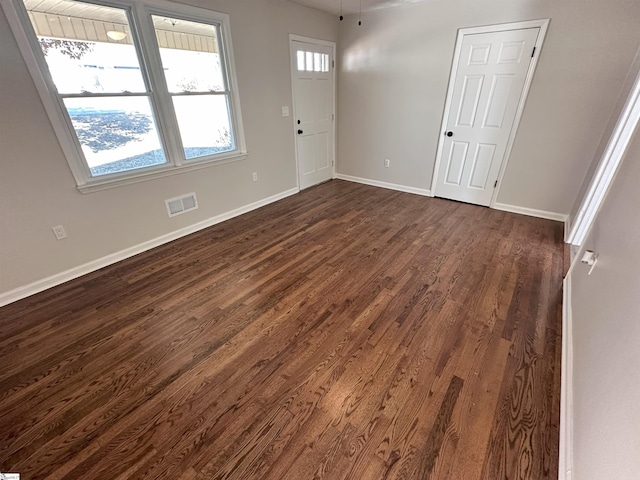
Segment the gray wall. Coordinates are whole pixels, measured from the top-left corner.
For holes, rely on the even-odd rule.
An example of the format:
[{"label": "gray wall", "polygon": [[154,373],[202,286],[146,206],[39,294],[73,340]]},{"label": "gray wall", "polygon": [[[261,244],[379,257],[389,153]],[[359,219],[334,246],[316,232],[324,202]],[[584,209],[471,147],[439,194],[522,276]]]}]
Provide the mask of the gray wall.
[{"label": "gray wall", "polygon": [[[640,40],[640,3],[635,0],[550,0],[528,1],[498,0],[435,0],[422,3],[363,14],[363,26],[358,27],[356,18],[349,16],[341,23],[339,40],[338,173],[425,189],[430,188],[457,30],[466,27],[544,18],[551,18],[551,23],[498,199],[500,203],[563,214],[570,212],[606,127]],[[392,168],[383,168],[384,157],[391,159]]]},{"label": "gray wall", "polygon": [[[282,0],[235,1],[231,0],[193,0],[189,3],[230,14],[231,26],[249,159],[242,161],[84,195],[79,193],[30,76],[10,30],[4,13],[0,11],[0,143],[0,294],[133,246],[234,209],[296,187],[296,174],[292,117],[281,117],[281,106],[292,104],[289,44],[289,32],[332,41],[337,40],[337,21],[333,16]],[[169,219],[163,200],[193,191],[198,195],[199,210]],[[59,223],[67,228],[69,239],[56,241],[50,228]],[[253,183],[251,174],[258,171],[260,181]]]},{"label": "gray wall", "polygon": [[588,267],[577,263],[570,272],[573,329],[574,467],[573,478],[581,480],[636,480],[640,478],[640,416],[638,407],[640,398],[640,248],[640,135],[637,131],[611,189],[582,248],[599,252],[600,257],[591,275],[587,275]]},{"label": "gray wall", "polygon": [[583,200],[591,184],[593,178],[601,162],[604,153],[609,143],[611,137],[616,127],[621,114],[627,102],[629,95],[637,77],[640,72],[640,48],[638,48],[636,55],[629,69],[628,74],[608,122],[592,160],[582,185],[579,191],[569,216],[568,224],[573,225]]}]

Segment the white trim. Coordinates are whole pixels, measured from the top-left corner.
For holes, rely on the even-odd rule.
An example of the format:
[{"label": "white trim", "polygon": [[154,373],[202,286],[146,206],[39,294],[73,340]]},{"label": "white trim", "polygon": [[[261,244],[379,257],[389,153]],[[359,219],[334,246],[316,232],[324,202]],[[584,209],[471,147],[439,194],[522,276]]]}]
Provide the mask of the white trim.
[{"label": "white trim", "polygon": [[0,294],[0,307],[27,297],[87,274],[154,248],[217,224],[259,208],[298,193],[299,188],[293,188],[277,194],[218,215],[184,228],[172,232],[81,265],[15,289]]},{"label": "white trim", "polygon": [[565,243],[569,243],[568,241],[568,237],[570,233],[572,226],[572,219],[571,215],[567,215],[567,217],[564,223],[564,241]]},{"label": "white trim", "polygon": [[[293,44],[295,41],[318,45],[332,48],[331,68],[332,74],[332,90],[333,103],[332,107],[333,125],[333,139],[332,178],[336,178],[337,163],[337,84],[335,63],[336,61],[336,42],[324,40],[289,33],[290,68],[291,74],[292,113],[291,118],[293,131],[295,132],[296,128],[295,119],[296,115],[295,94],[295,64]],[[294,144],[297,188],[300,188],[299,167],[297,140],[294,134]]]},{"label": "white trim", "polygon": [[331,47],[335,47],[336,43],[332,41],[324,40],[311,37],[308,37],[296,34],[289,34],[290,41],[296,41]]},{"label": "white trim", "polygon": [[500,203],[495,203],[493,206],[494,209],[502,211],[520,214],[540,218],[562,222],[566,224],[569,215],[558,213],[535,209]]},{"label": "white trim", "polygon": [[583,243],[602,204],[630,142],[634,132],[640,120],[640,73],[639,73],[620,117],[612,134],[590,186],[583,199],[566,241],[571,244],[579,246]]},{"label": "white trim", "polygon": [[458,32],[446,99],[445,107],[442,119],[440,138],[438,144],[434,169],[431,186],[431,191],[435,196],[440,165],[442,157],[444,136],[447,129],[447,124],[450,113],[456,75],[462,47],[463,36],[468,35],[534,28],[540,29],[535,45],[536,53],[530,63],[516,113],[513,121],[513,125],[507,142],[498,177],[498,186],[494,190],[490,204],[490,208],[496,208],[497,196],[505,174],[507,164],[510,157],[516,135],[522,116],[542,47],[551,19],[541,19],[528,21],[459,29]]},{"label": "white trim", "polygon": [[347,181],[378,187],[424,196],[432,196],[430,190],[424,189],[385,182],[337,173],[335,178]]},{"label": "white trim", "polygon": [[571,292],[571,269],[563,281],[562,338],[561,392],[559,446],[559,465],[558,476],[559,480],[571,480],[573,468],[573,354]]},{"label": "white trim", "polygon": [[244,160],[250,155],[247,152],[213,160],[214,161],[199,162],[191,164],[185,164],[168,169],[164,169],[156,171],[149,171],[149,169],[145,169],[135,174],[131,174],[125,178],[110,178],[95,184],[89,183],[81,186],[77,186],[78,191],[84,194],[105,190],[142,182],[149,180],[171,176],[221,165]]}]

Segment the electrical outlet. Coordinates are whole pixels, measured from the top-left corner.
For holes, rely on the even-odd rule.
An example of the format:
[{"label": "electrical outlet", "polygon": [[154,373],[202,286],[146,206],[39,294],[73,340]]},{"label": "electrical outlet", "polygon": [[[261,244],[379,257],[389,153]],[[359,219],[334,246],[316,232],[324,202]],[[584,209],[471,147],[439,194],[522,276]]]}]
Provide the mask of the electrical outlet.
[{"label": "electrical outlet", "polygon": [[390,166],[390,159],[385,159],[384,162],[384,166],[385,168],[389,168]]},{"label": "electrical outlet", "polygon": [[254,182],[258,181],[258,176],[257,172],[253,172],[252,175],[252,177]]},{"label": "electrical outlet", "polygon": [[59,225],[57,226],[52,227],[55,237],[59,240],[65,239],[68,236],[63,226]]},{"label": "electrical outlet", "polygon": [[288,117],[290,113],[289,111],[289,107],[287,106],[282,106],[282,116],[284,117]]}]

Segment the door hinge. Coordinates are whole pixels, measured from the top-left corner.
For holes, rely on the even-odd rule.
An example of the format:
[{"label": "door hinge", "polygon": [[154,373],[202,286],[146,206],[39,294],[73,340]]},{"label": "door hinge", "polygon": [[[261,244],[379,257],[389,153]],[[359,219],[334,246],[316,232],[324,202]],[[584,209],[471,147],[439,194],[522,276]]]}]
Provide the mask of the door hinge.
[{"label": "door hinge", "polygon": [[494,184],[494,188],[496,188],[498,184],[498,183],[497,179]]},{"label": "door hinge", "polygon": [[332,121],[335,121],[335,114],[332,114]]},{"label": "door hinge", "polygon": [[536,50],[536,47],[534,46],[531,56],[531,58],[533,58],[535,54]]},{"label": "door hinge", "polygon": [[332,60],[332,68],[335,68],[335,60]]}]

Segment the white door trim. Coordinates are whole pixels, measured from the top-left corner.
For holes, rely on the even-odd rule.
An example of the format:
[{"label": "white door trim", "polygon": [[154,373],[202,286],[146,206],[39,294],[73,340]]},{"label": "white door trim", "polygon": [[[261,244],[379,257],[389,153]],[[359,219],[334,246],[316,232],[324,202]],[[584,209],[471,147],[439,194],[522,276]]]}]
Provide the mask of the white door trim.
[{"label": "white door trim", "polygon": [[[332,49],[332,62],[331,69],[333,103],[332,107],[333,129],[333,155],[332,178],[336,178],[337,150],[337,119],[336,112],[337,108],[336,81],[336,70],[335,66],[336,62],[336,43],[334,42],[293,34],[289,34],[290,67],[291,77],[292,112],[291,119],[291,126],[295,131],[295,115],[296,111],[294,85],[295,81],[294,67],[296,61],[293,57],[293,42],[296,41],[319,45],[328,47]],[[296,162],[296,186],[300,190],[299,162],[297,142],[294,135],[294,143]]]},{"label": "white door trim", "polygon": [[621,114],[602,157],[597,170],[591,182],[589,189],[582,200],[580,207],[565,242],[578,246],[582,245],[601,206],[622,160],[632,137],[640,120],[640,72],[637,77]]},{"label": "white door trim", "polygon": [[498,186],[494,190],[490,204],[490,208],[495,208],[496,201],[513,145],[515,137],[523,112],[545,37],[551,19],[536,20],[458,29],[456,42],[445,106],[439,138],[434,169],[431,186],[431,195],[435,197],[437,181],[442,157],[444,140],[454,91],[455,80],[462,47],[462,42],[465,35],[488,33],[535,28],[541,28],[535,44],[535,55],[530,63],[522,93],[516,112],[512,129],[509,135],[504,156],[502,160],[498,178]]},{"label": "white door trim", "polygon": [[562,325],[561,383],[560,419],[559,440],[558,480],[571,480],[573,468],[573,420],[574,416],[573,397],[573,337],[572,308],[571,301],[572,297],[571,282],[573,268],[571,267],[563,282]]}]

